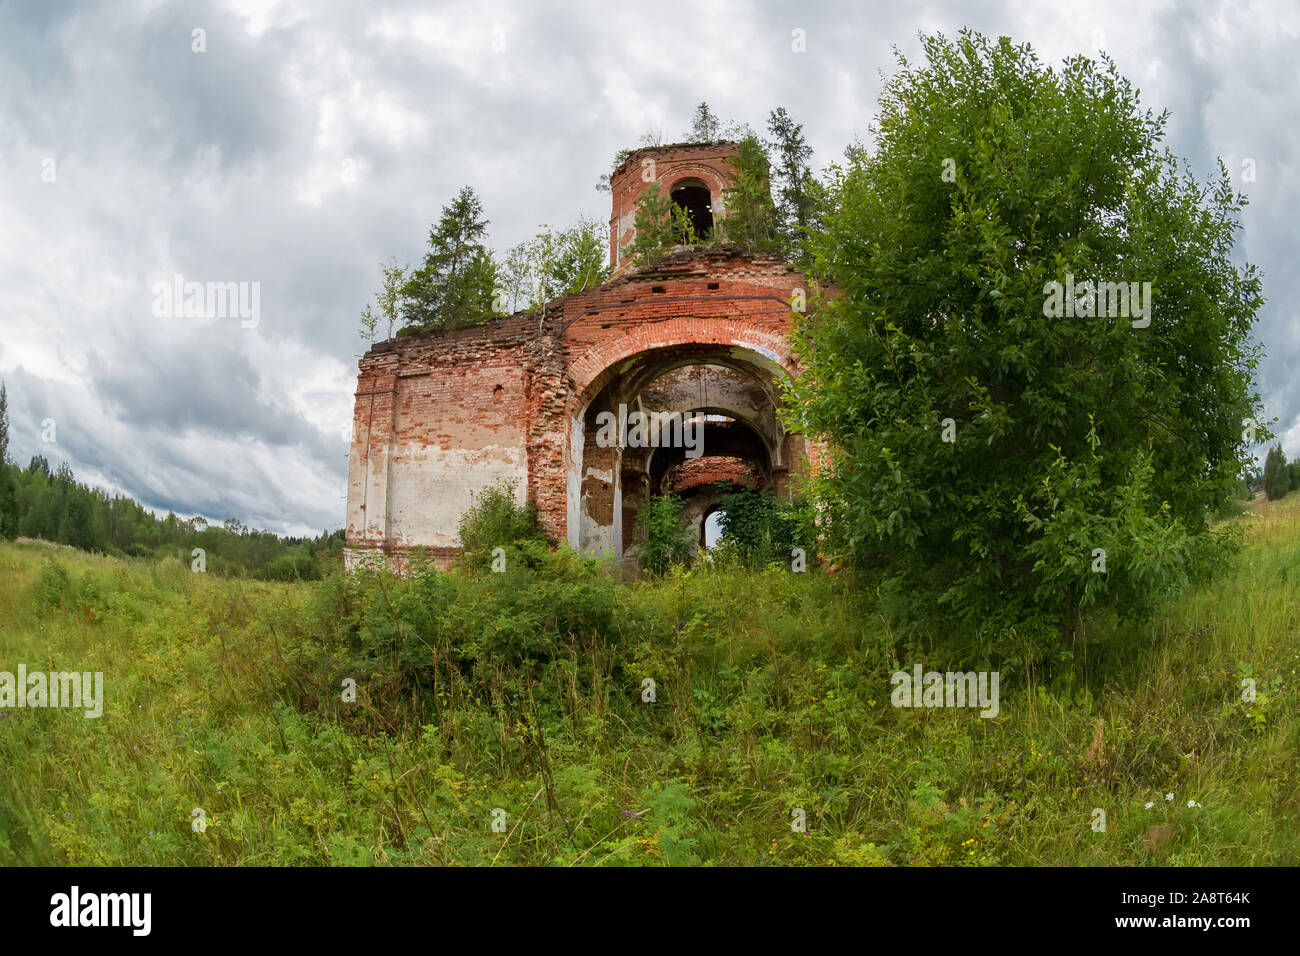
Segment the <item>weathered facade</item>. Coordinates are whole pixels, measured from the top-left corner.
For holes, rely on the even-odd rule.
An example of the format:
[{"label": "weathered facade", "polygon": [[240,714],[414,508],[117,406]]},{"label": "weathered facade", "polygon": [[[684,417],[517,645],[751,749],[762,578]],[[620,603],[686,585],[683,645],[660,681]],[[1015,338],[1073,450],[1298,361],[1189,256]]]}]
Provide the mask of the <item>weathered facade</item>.
[{"label": "weathered facade", "polygon": [[[731,181],[735,143],[711,143],[649,148],[633,152],[612,177],[611,282],[549,303],[542,314],[521,314],[455,332],[402,335],[376,345],[361,359],[349,462],[347,556],[349,565],[381,554],[398,565],[414,547],[424,547],[445,562],[459,553],[456,525],[474,493],[501,478],[513,479],[520,499],[532,497],[550,534],[586,551],[629,556],[638,540],[637,515],[652,494],[679,493],[688,501],[683,521],[697,531],[718,500],[718,479],[784,491],[809,467],[810,446],[801,435],[788,433],[778,414],[781,380],[798,374],[789,343],[792,298],[799,299],[806,280],[778,257],[707,245],[678,251],[652,268],[634,268],[627,258],[636,199],[655,180],[692,214],[703,234],[725,213],[720,197]],[[703,437],[699,449],[664,440],[655,448],[622,434],[612,443],[599,424],[634,411],[675,415]]]}]

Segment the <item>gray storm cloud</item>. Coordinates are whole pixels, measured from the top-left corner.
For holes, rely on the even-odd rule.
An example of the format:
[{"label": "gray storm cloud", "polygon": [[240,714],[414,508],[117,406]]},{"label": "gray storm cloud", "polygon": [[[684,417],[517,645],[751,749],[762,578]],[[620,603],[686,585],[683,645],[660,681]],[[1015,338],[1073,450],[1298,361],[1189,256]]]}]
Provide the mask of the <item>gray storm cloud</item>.
[{"label": "gray storm cloud", "polygon": [[[1151,107],[1172,109],[1169,144],[1206,176],[1218,155],[1235,171],[1255,162],[1240,251],[1265,272],[1266,305],[1258,329],[1269,355],[1258,376],[1267,407],[1292,456],[1300,452],[1300,335],[1295,217],[1300,128],[1291,121],[1300,14],[1283,0],[1249,9],[1210,3],[1138,7],[1126,1],[1030,10],[947,0],[925,6],[923,19],[903,4],[659,4],[651,17],[638,5],[552,3],[248,3],[5,4],[0,13],[0,375],[9,386],[13,457],[67,460],[80,476],[156,507],[297,533],[342,525],[347,423],[360,344],[356,316],[378,284],[380,260],[418,261],[438,208],[465,182],[480,191],[498,250],[583,214],[604,220],[607,200],[592,187],[617,150],[651,129],[679,139],[697,102],[707,99],[718,114],[759,127],[778,104],[803,123],[820,165],[838,160],[846,143],[867,136],[882,72],[893,70],[892,44],[914,56],[918,30],[955,33],[962,25],[1031,42],[1046,61],[1105,46]],[[238,320],[155,318],[150,307],[152,284],[180,273],[199,282],[259,282],[262,319],[253,329]],[[57,421],[57,443],[40,439],[45,419]],[[795,29],[806,36],[806,52],[791,49]],[[205,53],[193,52],[195,31],[203,30]]]}]

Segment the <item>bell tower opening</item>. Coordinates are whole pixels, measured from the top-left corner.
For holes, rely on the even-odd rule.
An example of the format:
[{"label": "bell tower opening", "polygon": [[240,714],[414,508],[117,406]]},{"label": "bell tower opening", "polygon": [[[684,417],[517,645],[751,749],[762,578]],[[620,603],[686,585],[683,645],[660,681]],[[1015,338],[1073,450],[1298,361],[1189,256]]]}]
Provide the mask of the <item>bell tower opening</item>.
[{"label": "bell tower opening", "polygon": [[714,223],[710,190],[699,180],[682,180],[673,186],[670,195],[674,204],[684,209],[689,216],[696,237],[702,241],[711,236]]},{"label": "bell tower opening", "polygon": [[627,250],[634,240],[638,201],[650,184],[658,184],[672,202],[686,211],[698,240],[704,242],[713,239],[716,224],[726,217],[726,192],[734,185],[739,145],[729,140],[703,143],[682,143],[640,148],[629,152],[610,174],[611,209],[610,222],[610,262],[615,279],[632,264]]}]

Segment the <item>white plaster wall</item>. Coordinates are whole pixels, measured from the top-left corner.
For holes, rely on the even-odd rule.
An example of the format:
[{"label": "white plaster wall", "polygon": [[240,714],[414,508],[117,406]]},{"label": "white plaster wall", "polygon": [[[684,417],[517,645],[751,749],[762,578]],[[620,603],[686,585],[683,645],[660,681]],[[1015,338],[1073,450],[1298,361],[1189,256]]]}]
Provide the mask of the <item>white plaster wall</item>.
[{"label": "white plaster wall", "polygon": [[460,543],[456,534],[459,519],[470,506],[472,496],[501,478],[514,479],[516,499],[522,506],[527,496],[527,461],[524,447],[499,445],[470,450],[429,447],[399,447],[390,465],[389,538],[391,543],[404,546],[457,547]]}]

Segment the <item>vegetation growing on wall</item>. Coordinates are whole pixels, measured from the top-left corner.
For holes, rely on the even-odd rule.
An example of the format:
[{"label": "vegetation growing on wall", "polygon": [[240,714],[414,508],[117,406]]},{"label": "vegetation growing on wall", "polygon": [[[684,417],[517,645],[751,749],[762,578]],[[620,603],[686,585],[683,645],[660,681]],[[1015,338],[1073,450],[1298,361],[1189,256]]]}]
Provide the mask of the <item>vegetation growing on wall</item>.
[{"label": "vegetation growing on wall", "polygon": [[745,489],[735,489],[724,494],[720,503],[722,535],[718,550],[718,556],[734,556],[747,566],[760,568],[771,565],[788,568],[797,561],[802,570],[813,571],[816,566],[818,532],[815,523],[815,511],[811,502],[801,499],[780,499],[769,491],[757,492]]}]

